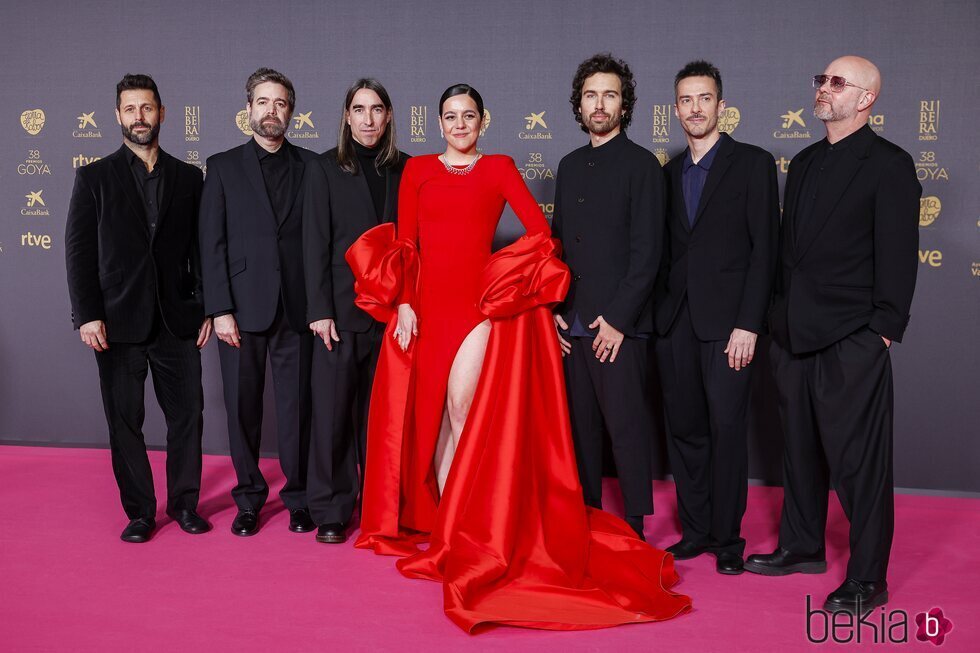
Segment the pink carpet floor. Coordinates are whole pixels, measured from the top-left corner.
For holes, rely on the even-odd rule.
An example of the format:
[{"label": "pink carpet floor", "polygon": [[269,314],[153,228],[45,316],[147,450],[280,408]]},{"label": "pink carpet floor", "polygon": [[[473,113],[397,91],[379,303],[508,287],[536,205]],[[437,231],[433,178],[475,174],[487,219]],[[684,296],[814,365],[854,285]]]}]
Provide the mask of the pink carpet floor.
[{"label": "pink carpet floor", "polygon": [[[149,544],[125,544],[117,538],[125,523],[106,450],[5,447],[0,453],[0,651],[177,651],[536,651],[788,651],[812,649],[807,637],[806,594],[817,604],[841,581],[846,561],[847,527],[836,499],[832,500],[828,539],[829,572],[824,575],[769,578],[748,574],[731,578],[716,574],[711,555],[677,563],[682,579],[677,589],[693,597],[695,611],[667,622],[579,632],[550,632],[501,627],[471,637],[457,628],[442,614],[440,585],[402,578],[394,568],[394,560],[342,545],[317,545],[312,534],[296,535],[287,531],[288,515],[275,497],[262,512],[262,529],[254,538],[235,538],[228,531],[236,510],[229,494],[234,475],[228,457],[205,456],[201,511],[216,528],[203,536],[186,535],[159,509],[157,533]],[[977,555],[980,538],[980,503],[975,499],[897,496],[897,525],[889,580],[892,598],[886,609],[906,611],[910,625],[904,651],[980,651]],[[743,529],[751,553],[774,548],[781,498],[780,489],[751,487]],[[665,547],[679,538],[672,484],[656,483],[657,516],[647,518],[646,535],[653,545]],[[915,641],[915,614],[939,607],[954,626],[941,646]],[[159,497],[164,497],[163,454],[151,453]],[[283,483],[276,459],[261,461],[274,489]],[[841,638],[861,632],[865,648],[874,634],[866,627],[839,630]],[[902,617],[876,610],[874,622],[890,625]],[[810,620],[812,638],[826,635],[818,616]],[[610,483],[606,495],[618,494]]]}]

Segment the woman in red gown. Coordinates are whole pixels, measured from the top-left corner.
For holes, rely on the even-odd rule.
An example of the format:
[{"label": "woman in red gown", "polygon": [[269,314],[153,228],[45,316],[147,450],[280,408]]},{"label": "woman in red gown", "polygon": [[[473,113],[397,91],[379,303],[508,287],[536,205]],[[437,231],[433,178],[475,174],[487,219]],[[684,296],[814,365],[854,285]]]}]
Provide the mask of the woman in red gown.
[{"label": "woman in red gown", "polygon": [[[470,633],[481,625],[504,624],[551,629],[584,629],[666,619],[691,609],[690,598],[668,591],[678,581],[671,556],[640,541],[624,521],[584,505],[574,457],[559,349],[550,310],[567,293],[569,276],[544,216],[509,156],[479,154],[476,147],[483,118],[483,101],[468,84],[448,88],[440,101],[440,125],[448,144],[445,154],[414,157],[405,167],[399,192],[398,232],[389,223],[368,231],[348,252],[347,258],[355,274],[358,305],[388,325],[371,398],[361,532],[355,546],[402,557],[397,566],[404,575],[443,582],[446,615]],[[506,200],[527,230],[517,242],[491,255],[491,243]]]}]

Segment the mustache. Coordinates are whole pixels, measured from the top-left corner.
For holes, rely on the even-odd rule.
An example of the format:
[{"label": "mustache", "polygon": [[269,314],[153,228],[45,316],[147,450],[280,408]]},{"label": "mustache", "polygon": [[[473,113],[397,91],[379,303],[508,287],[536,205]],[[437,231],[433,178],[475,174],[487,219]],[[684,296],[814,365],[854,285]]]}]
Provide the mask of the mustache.
[{"label": "mustache", "polygon": [[137,120],[132,123],[131,122],[130,128],[131,130],[136,128],[139,127],[143,127],[148,129],[152,127],[148,123],[141,121]]}]

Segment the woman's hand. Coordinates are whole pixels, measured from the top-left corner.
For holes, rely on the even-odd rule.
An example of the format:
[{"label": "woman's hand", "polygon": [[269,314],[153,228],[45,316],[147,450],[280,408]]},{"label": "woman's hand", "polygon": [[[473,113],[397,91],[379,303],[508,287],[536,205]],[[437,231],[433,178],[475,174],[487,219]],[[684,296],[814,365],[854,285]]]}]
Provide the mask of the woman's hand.
[{"label": "woman's hand", "polygon": [[397,324],[393,336],[400,347],[403,351],[407,350],[413,336],[418,336],[418,320],[416,314],[410,304],[405,303],[398,306],[398,313]]}]

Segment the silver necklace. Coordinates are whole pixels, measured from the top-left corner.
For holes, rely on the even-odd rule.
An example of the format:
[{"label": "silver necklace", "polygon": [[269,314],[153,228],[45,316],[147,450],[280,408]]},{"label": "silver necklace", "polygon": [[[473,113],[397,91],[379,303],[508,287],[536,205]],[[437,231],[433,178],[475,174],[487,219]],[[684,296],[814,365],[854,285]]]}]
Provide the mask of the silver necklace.
[{"label": "silver necklace", "polygon": [[438,157],[448,172],[452,174],[461,176],[469,174],[473,169],[477,162],[482,156],[482,154],[478,154],[465,168],[458,168],[451,166],[442,154]]}]

